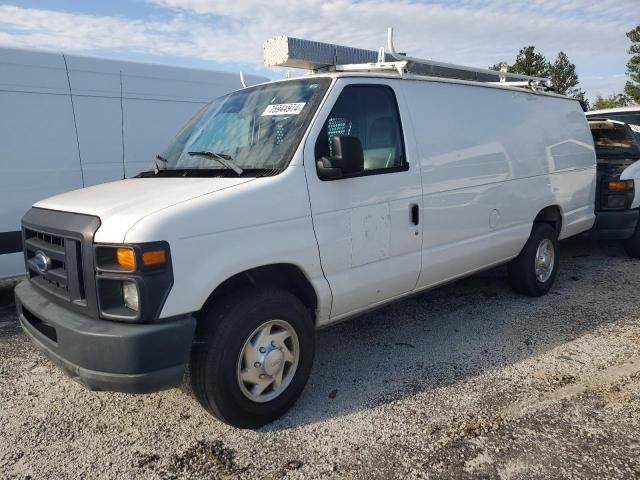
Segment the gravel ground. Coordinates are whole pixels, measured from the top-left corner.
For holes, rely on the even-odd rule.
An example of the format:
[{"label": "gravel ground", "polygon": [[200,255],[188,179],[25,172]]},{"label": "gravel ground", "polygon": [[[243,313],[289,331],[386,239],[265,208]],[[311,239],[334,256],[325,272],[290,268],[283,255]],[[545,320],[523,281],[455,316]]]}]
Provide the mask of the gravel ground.
[{"label": "gravel ground", "polygon": [[508,290],[505,268],[497,268],[318,332],[316,363],[306,390],[294,408],[282,419],[258,431],[236,430],[211,418],[197,405],[186,384],[180,389],[144,396],[88,392],[58,371],[27,340],[17,327],[10,281],[0,285],[0,478],[119,478],[205,478],[360,478],[364,479],[411,478],[640,478],[640,316],[638,304],[640,261],[628,259],[619,245],[574,240],[564,243],[561,269],[553,291],[541,299],[521,297]]}]

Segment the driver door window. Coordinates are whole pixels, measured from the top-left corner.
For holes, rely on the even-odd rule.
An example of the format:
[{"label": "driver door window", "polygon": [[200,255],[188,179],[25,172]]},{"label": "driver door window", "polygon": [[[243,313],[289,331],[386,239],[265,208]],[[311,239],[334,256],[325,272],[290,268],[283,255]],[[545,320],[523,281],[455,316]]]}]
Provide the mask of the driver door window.
[{"label": "driver door window", "polygon": [[364,162],[364,175],[408,170],[408,166],[405,160],[402,132],[395,95],[392,89],[386,86],[363,86],[359,85],[345,87],[335,104],[327,120],[317,141],[315,149],[315,155],[317,159],[325,156],[332,157],[332,140],[333,136],[349,135],[357,137],[363,146]]}]

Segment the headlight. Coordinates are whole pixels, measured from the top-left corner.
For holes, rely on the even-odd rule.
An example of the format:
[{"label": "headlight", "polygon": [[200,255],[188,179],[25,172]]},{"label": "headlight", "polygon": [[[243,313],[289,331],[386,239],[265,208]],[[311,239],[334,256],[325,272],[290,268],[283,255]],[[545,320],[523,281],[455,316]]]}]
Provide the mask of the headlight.
[{"label": "headlight", "polygon": [[625,195],[608,195],[607,198],[607,208],[614,209],[624,209],[627,204],[627,199]]},{"label": "headlight", "polygon": [[631,180],[612,180],[607,183],[607,188],[612,191],[621,191],[634,189],[634,180],[630,179]]},{"label": "headlight", "polygon": [[104,319],[127,322],[154,322],[159,316],[163,305],[173,284],[170,250],[167,242],[152,242],[137,244],[99,244],[95,245],[95,263],[98,304],[100,317]]},{"label": "headlight", "polygon": [[135,252],[132,248],[128,247],[119,247],[115,249],[116,264],[124,271],[131,272],[135,271],[136,267],[136,263]]},{"label": "headlight", "polygon": [[168,248],[163,245],[160,249],[156,243],[155,248],[136,248],[133,246],[120,246],[100,245],[96,246],[96,266],[99,271],[115,273],[133,273],[139,270],[145,270],[161,268],[167,264],[168,258]]},{"label": "headlight", "polygon": [[139,298],[137,286],[135,282],[129,281],[123,281],[122,284],[122,294],[125,306],[133,311],[138,312],[139,310]]},{"label": "headlight", "polygon": [[615,210],[623,210],[628,208],[632,205],[635,195],[635,182],[631,179],[624,180],[616,179],[605,179],[602,191],[600,204],[602,209]]}]

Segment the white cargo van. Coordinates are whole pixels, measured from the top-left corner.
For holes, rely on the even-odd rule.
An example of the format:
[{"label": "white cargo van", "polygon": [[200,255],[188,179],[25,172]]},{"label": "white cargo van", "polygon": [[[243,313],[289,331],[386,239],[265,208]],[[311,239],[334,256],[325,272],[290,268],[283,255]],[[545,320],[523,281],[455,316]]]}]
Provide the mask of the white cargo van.
[{"label": "white cargo van", "polygon": [[[15,289],[20,322],[31,339],[59,366],[90,389],[143,393],[178,386],[188,364],[195,396],[215,416],[239,428],[260,426],[282,415],[302,393],[314,359],[314,329],[467,275],[507,262],[512,288],[526,295],[541,296],[551,288],[558,270],[558,240],[586,231],[594,224],[595,150],[587,122],[578,101],[547,92],[544,80],[516,77],[397,56],[397,62],[372,52],[279,37],[264,52],[272,64],[313,69],[306,77],[261,84],[217,99],[188,123],[161,155],[157,168],[137,178],[87,188],[38,202],[22,220],[28,278]],[[331,64],[337,59],[373,62],[365,64]],[[475,80],[451,79],[471,74]]]},{"label": "white cargo van", "polygon": [[[0,203],[0,278],[24,273],[20,219],[33,203],[48,196],[83,187],[132,176],[149,168],[158,149],[191,117],[212,99],[239,88],[240,83],[238,74],[87,57],[49,52],[5,48],[0,49]],[[246,80],[252,84],[265,81],[264,77],[250,76]]]}]

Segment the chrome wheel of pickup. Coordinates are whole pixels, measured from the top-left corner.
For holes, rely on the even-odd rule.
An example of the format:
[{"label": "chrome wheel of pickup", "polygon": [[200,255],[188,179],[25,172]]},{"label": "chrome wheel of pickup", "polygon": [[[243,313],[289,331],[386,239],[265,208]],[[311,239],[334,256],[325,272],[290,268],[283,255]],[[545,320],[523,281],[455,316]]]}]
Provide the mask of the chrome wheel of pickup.
[{"label": "chrome wheel of pickup", "polygon": [[299,340],[295,330],[289,323],[283,320],[273,319],[258,326],[248,337],[244,343],[237,362],[237,380],[241,391],[249,400],[260,403],[268,402],[276,398],[286,390],[295,374],[298,364],[300,352]]},{"label": "chrome wheel of pickup", "polygon": [[543,283],[548,281],[554,269],[555,257],[555,248],[552,241],[545,237],[538,245],[535,257],[535,273],[538,280]]}]

